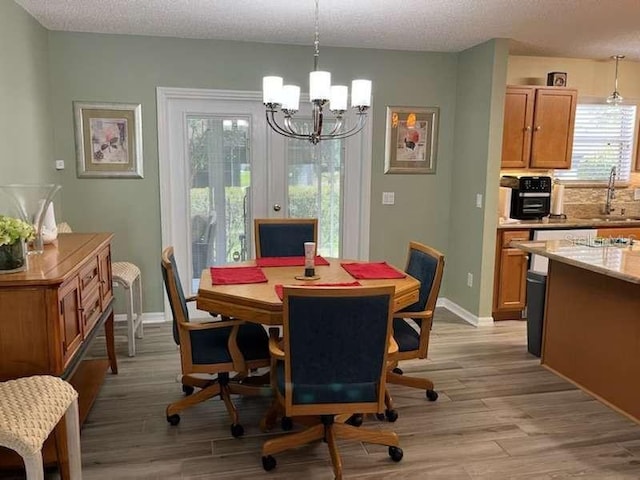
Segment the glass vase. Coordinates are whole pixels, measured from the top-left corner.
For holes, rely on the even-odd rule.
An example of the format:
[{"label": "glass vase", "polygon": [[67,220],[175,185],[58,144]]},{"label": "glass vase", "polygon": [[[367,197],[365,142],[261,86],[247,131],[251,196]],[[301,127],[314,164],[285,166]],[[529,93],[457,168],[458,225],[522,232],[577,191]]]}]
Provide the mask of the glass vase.
[{"label": "glass vase", "polygon": [[25,241],[18,241],[11,244],[0,245],[0,274],[13,273],[26,270],[27,266],[27,258],[26,260],[27,247]]},{"label": "glass vase", "polygon": [[33,225],[35,230],[35,239],[29,242],[28,254],[41,254],[44,250],[44,243],[42,234],[44,218],[49,205],[57,192],[62,186],[54,184],[11,184],[9,185],[1,185],[0,190],[11,202],[19,217],[24,221]]}]

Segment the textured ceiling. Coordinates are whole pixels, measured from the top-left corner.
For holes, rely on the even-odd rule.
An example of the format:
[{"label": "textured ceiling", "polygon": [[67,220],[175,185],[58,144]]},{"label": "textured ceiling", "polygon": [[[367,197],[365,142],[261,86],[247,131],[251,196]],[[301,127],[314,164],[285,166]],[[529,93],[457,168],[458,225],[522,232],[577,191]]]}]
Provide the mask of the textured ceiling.
[{"label": "textured ceiling", "polygon": [[[640,0],[320,0],[320,46],[336,46],[431,51],[457,52],[492,38],[510,38],[513,54],[605,59],[614,54],[626,54],[628,59],[640,61]],[[53,30],[221,39],[308,45],[312,45],[314,26],[314,0],[15,0],[47,28]]]}]

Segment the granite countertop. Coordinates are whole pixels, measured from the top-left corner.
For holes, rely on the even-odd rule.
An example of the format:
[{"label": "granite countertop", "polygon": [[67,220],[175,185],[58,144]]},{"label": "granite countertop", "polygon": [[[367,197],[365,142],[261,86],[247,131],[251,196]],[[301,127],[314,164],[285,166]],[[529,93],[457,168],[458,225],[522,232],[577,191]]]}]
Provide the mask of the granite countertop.
[{"label": "granite countertop", "polygon": [[526,242],[511,242],[511,246],[515,247],[530,253],[541,255],[550,259],[632,283],[640,284],[640,245],[637,241],[632,245],[627,244],[621,245],[611,245],[591,239],[587,241],[574,242],[563,240],[534,241]]},{"label": "granite countertop", "polygon": [[640,227],[640,218],[634,217],[630,218],[620,217],[613,215],[606,219],[592,218],[574,218],[570,217],[565,219],[520,220],[515,220],[511,219],[507,222],[498,222],[498,230],[517,229],[524,229],[528,228],[535,229],[549,229],[592,228],[621,227]]}]

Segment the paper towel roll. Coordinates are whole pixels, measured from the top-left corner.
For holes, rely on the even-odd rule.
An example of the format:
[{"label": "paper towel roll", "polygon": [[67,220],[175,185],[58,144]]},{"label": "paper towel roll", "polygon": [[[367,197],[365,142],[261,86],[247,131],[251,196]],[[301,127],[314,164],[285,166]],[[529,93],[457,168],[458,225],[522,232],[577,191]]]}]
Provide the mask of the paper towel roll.
[{"label": "paper towel roll", "polygon": [[507,219],[510,217],[511,205],[511,199],[512,189],[507,187],[499,187],[498,214],[499,218]]},{"label": "paper towel roll", "polygon": [[563,213],[564,192],[565,186],[560,184],[554,184],[551,201],[551,209],[550,213],[553,215],[562,215]]}]

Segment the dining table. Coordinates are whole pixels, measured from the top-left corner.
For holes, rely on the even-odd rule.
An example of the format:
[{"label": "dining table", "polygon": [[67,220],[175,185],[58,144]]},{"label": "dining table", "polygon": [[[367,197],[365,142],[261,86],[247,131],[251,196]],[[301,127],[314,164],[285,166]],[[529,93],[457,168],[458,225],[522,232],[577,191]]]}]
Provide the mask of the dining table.
[{"label": "dining table", "polygon": [[[363,286],[372,286],[393,285],[395,289],[393,310],[399,311],[418,301],[420,282],[414,278],[393,266],[387,265],[398,273],[397,278],[356,279],[342,267],[345,263],[370,263],[336,258],[327,258],[325,264],[316,264],[314,280],[299,279],[304,276],[304,266],[268,266],[260,267],[266,280],[259,283],[213,284],[210,268],[203,270],[196,298],[197,309],[268,326],[282,325],[283,304],[277,292],[276,286],[282,286],[343,285],[357,281]],[[259,260],[251,260],[234,264],[231,267],[258,267]]]}]

